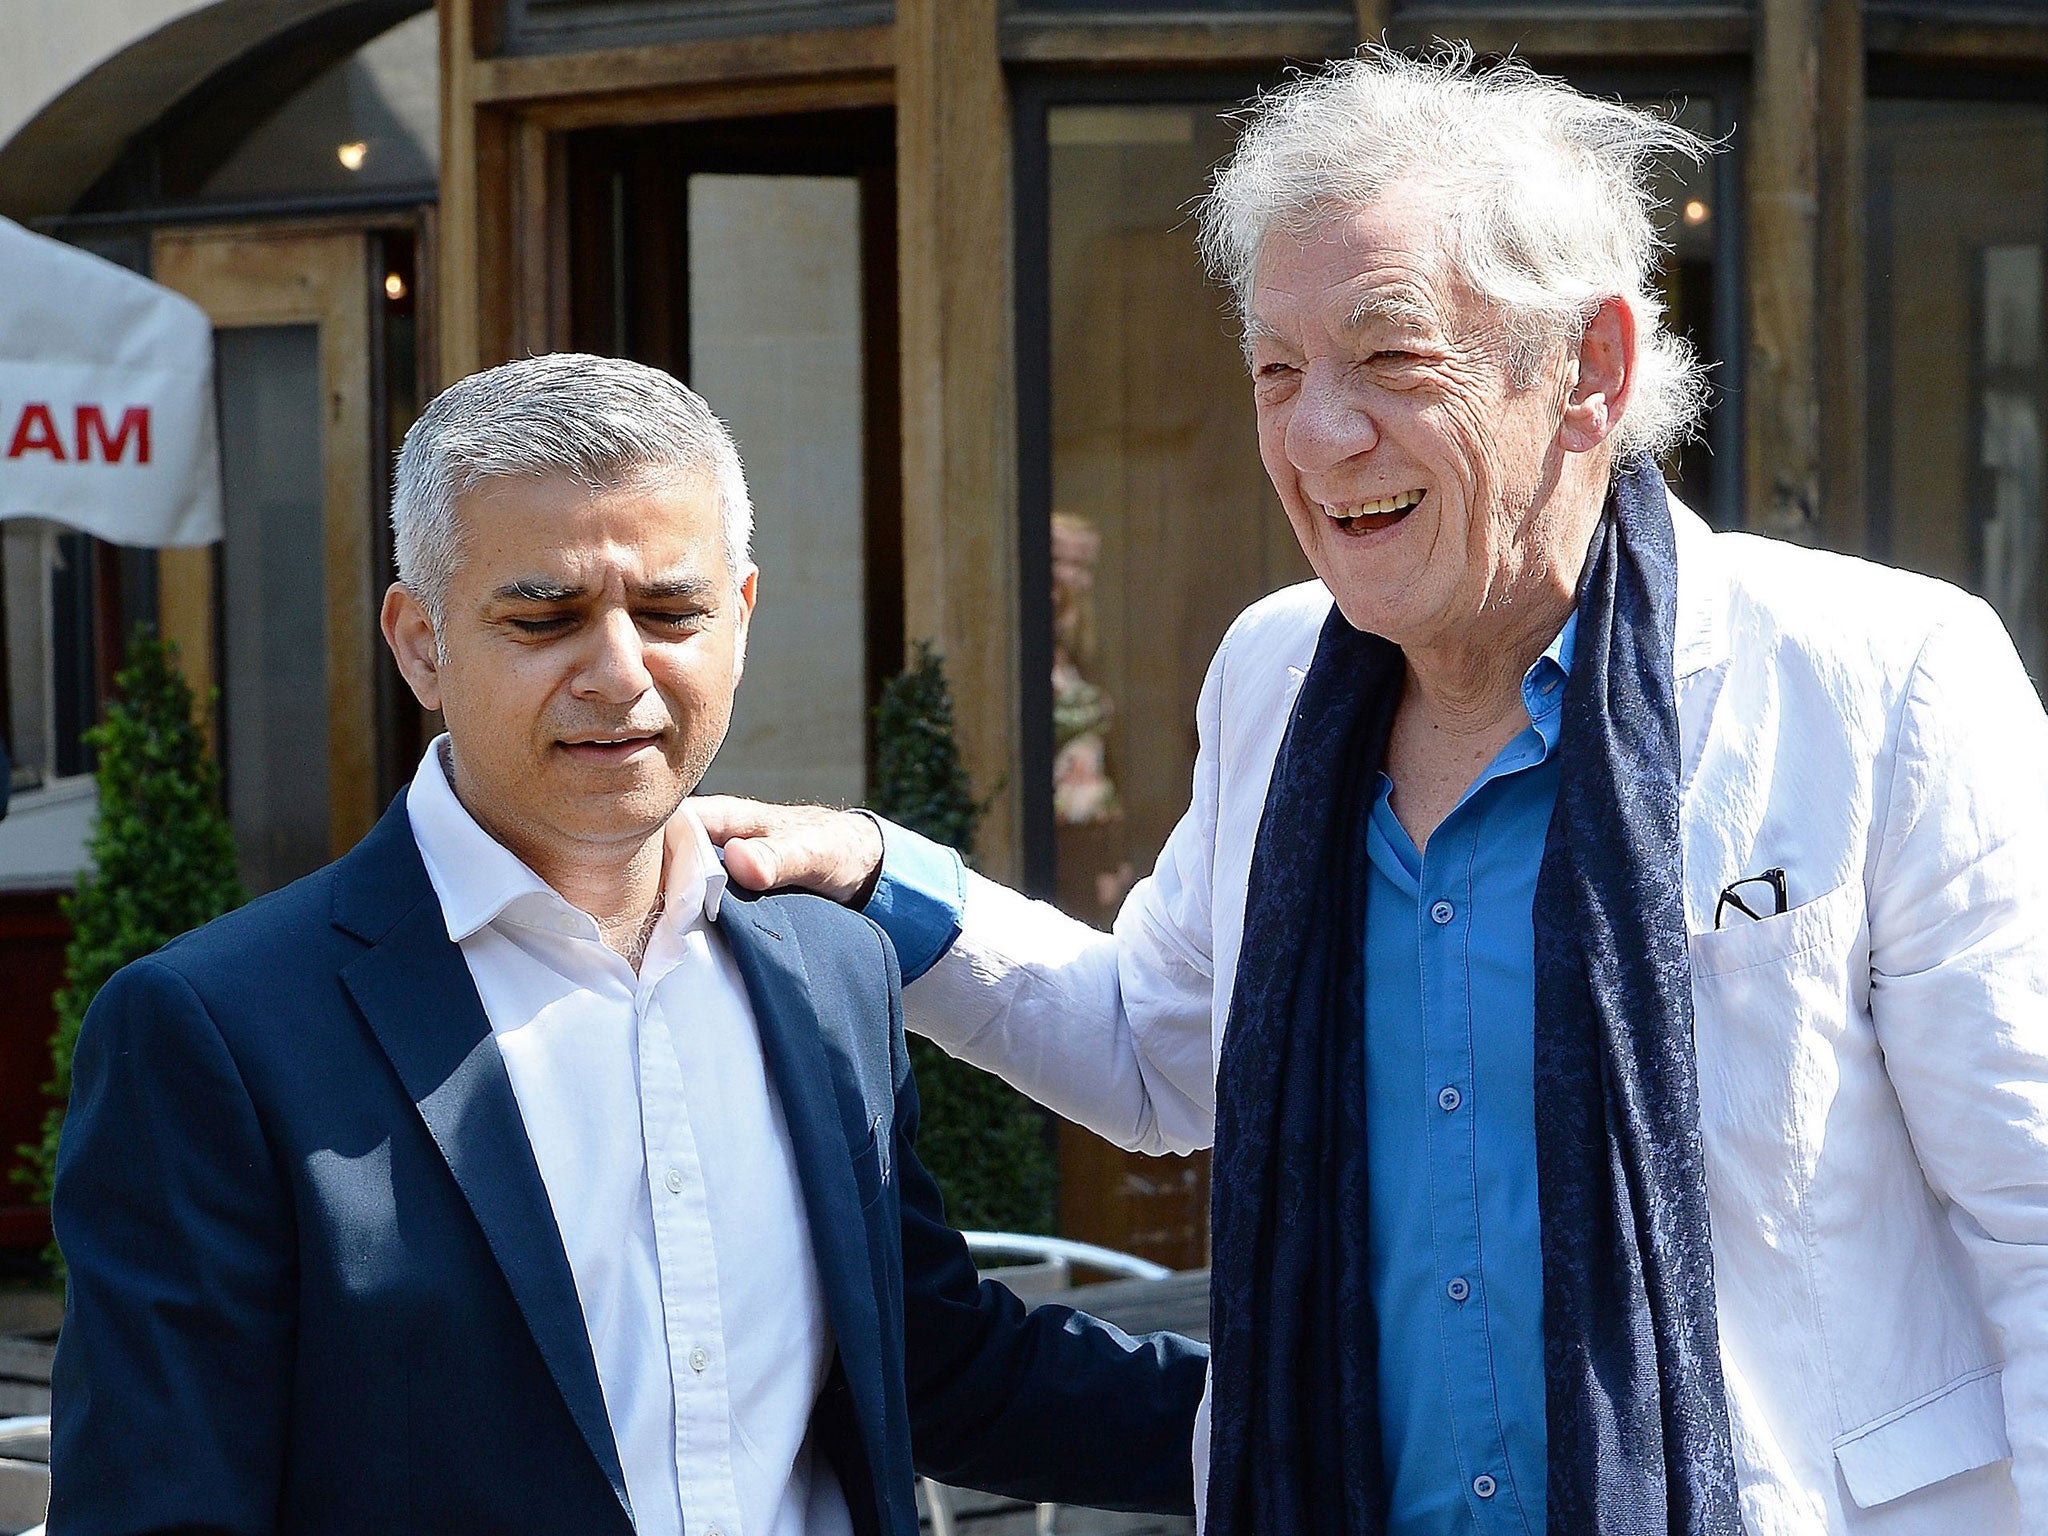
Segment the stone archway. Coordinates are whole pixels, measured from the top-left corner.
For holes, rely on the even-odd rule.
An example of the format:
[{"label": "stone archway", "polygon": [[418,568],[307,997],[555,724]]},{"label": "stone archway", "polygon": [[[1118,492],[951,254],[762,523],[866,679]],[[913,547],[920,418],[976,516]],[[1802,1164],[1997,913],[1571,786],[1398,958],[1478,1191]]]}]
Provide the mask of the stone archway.
[{"label": "stone archway", "polygon": [[0,213],[18,219],[66,212],[113,167],[136,136],[203,101],[221,117],[222,145],[231,143],[299,86],[382,31],[429,6],[430,0],[127,0],[88,8],[90,20],[81,21],[75,0],[16,0],[31,12],[17,35],[35,40],[25,51],[37,76],[70,71],[68,82],[30,106],[38,94],[25,67],[10,88],[0,68]]}]

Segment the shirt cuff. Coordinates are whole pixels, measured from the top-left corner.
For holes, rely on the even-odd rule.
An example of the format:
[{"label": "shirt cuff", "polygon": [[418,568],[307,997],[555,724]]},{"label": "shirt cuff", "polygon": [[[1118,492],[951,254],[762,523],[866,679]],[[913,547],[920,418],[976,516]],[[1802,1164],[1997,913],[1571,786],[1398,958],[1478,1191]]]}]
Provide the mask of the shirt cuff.
[{"label": "shirt cuff", "polygon": [[863,911],[885,930],[896,950],[905,985],[915,980],[937,963],[960,935],[965,903],[965,868],[957,852],[877,816],[873,817],[883,838],[884,853],[879,880]]}]

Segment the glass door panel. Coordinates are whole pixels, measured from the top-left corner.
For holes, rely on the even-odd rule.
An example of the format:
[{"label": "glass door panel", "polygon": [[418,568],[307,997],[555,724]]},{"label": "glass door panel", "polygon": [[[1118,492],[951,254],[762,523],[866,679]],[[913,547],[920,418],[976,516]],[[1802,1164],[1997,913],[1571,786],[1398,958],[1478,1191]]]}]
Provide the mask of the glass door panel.
[{"label": "glass door panel", "polygon": [[866,776],[866,629],[863,509],[863,391],[860,182],[851,176],[696,174],[688,178],[690,381],[734,432],[742,450],[756,513],[753,556],[761,571],[760,597],[732,727],[705,787],[768,799],[853,803],[863,798]]},{"label": "glass door panel", "polygon": [[[1196,698],[1211,654],[1233,616],[1261,595],[1310,575],[1259,461],[1251,395],[1226,295],[1205,279],[1188,210],[1234,136],[1224,102],[1051,105],[1046,116],[1053,865],[1056,900],[1069,913],[1106,927],[1132,884],[1148,870],[1189,800]],[[1185,1268],[1207,1261],[1208,1159],[1127,1155],[1073,1126],[1061,1126],[1061,1222],[1064,1232]]]},{"label": "glass door panel", "polygon": [[1972,588],[1995,606],[2036,678],[2048,667],[2048,609],[2044,609],[2043,425],[2048,393],[2044,363],[2043,252],[2048,243],[2048,110],[2035,105],[1877,100],[1870,104],[1868,135],[1869,517],[1873,554]]},{"label": "glass door panel", "polygon": [[271,890],[326,863],[330,855],[322,424],[318,327],[310,324],[226,329],[216,339],[225,533],[221,551],[222,663],[220,733],[228,813],[235,832],[244,886],[253,891]]}]

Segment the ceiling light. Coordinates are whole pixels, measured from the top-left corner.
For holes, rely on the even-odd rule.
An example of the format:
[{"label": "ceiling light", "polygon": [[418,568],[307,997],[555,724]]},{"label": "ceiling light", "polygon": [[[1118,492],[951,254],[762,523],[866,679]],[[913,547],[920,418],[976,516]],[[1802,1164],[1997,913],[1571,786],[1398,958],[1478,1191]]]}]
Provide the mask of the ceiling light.
[{"label": "ceiling light", "polygon": [[1683,218],[1687,224],[1696,226],[1704,223],[1711,217],[1711,210],[1705,202],[1697,199],[1686,201],[1683,210]]},{"label": "ceiling light", "polygon": [[408,286],[404,278],[400,273],[394,271],[387,274],[383,283],[383,288],[387,298],[393,301],[403,300],[407,296]]},{"label": "ceiling light", "polygon": [[347,170],[353,172],[361,169],[367,159],[368,145],[363,141],[352,141],[338,145],[336,153],[340,164]]}]

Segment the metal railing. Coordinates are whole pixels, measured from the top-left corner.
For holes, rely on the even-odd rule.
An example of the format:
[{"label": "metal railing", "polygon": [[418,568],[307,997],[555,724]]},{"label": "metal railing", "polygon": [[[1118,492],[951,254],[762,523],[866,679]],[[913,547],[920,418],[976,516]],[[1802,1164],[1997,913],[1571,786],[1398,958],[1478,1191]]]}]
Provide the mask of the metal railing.
[{"label": "metal railing", "polygon": [[[1001,1280],[1005,1263],[1033,1269],[1030,1293],[1036,1295],[1068,1289],[1074,1267],[1091,1268],[1122,1279],[1161,1280],[1175,1273],[1170,1268],[1136,1256],[1084,1242],[1040,1235],[979,1231],[961,1233],[978,1268]],[[960,1522],[952,1489],[929,1477],[920,1479],[932,1536],[960,1536]],[[1037,1536],[1055,1536],[1059,1505],[1047,1503],[1036,1507]]]}]

